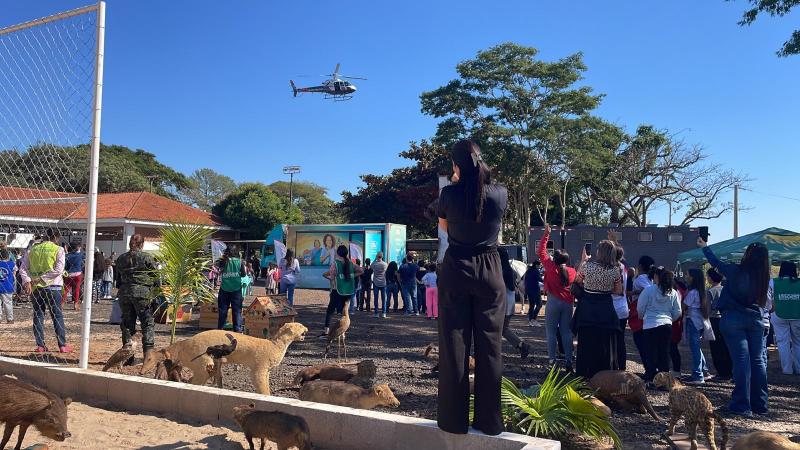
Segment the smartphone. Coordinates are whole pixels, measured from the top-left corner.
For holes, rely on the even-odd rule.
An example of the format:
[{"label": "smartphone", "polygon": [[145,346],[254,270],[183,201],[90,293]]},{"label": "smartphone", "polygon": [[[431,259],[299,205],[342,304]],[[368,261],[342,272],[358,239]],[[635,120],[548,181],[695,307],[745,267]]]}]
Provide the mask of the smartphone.
[{"label": "smartphone", "polygon": [[586,243],[584,246],[584,250],[587,255],[591,255],[592,249],[592,243]]}]

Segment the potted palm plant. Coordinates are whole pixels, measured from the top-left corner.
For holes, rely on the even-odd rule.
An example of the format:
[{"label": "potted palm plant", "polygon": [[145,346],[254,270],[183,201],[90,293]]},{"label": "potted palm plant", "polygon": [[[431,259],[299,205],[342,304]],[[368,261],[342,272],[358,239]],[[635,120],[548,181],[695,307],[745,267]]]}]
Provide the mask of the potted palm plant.
[{"label": "potted palm plant", "polygon": [[162,298],[163,303],[158,308],[165,308],[171,325],[171,333],[170,344],[174,343],[179,311],[186,306],[214,301],[214,291],[207,281],[206,273],[211,264],[210,255],[204,250],[212,232],[202,225],[181,223],[171,224],[161,230],[161,244],[159,248],[158,262],[159,266],[156,270],[155,276],[160,280],[160,286],[156,291],[156,295]]},{"label": "potted palm plant", "polygon": [[[523,390],[519,389],[512,381],[504,377],[501,386],[501,400],[503,420],[507,431],[538,437],[560,440],[564,443],[578,437],[589,438],[594,441],[596,449],[598,440],[611,439],[615,448],[622,449],[620,438],[608,418],[590,401],[591,391],[582,380],[560,372],[557,368],[553,368],[542,383]],[[472,402],[470,420],[472,420]]]}]

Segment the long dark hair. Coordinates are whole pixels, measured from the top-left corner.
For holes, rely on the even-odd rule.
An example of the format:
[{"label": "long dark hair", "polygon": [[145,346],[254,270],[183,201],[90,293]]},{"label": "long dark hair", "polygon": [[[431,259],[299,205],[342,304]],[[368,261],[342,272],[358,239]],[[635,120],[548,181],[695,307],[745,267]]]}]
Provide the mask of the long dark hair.
[{"label": "long dark hair", "polygon": [[691,278],[691,280],[688,287],[690,291],[692,290],[696,290],[699,296],[701,304],[701,311],[704,318],[708,318],[710,315],[710,305],[706,295],[705,278],[701,269],[696,268],[688,269],[688,274]]},{"label": "long dark hair", "polygon": [[480,147],[474,141],[468,140],[462,140],[455,144],[452,149],[451,154],[452,161],[460,170],[458,184],[464,185],[465,205],[469,216],[474,217],[475,222],[481,222],[485,197],[485,186],[491,183],[491,174],[489,168],[482,160]]},{"label": "long dark hair", "polygon": [[666,269],[660,268],[656,270],[654,275],[658,277],[658,286],[664,296],[669,292],[673,291],[673,285],[675,280],[673,272]]},{"label": "long dark hair", "polygon": [[343,266],[343,271],[342,275],[343,275],[345,279],[349,279],[351,275],[352,267],[352,263],[349,258],[349,252],[347,246],[343,245],[339,245],[337,248],[336,253],[338,256],[344,259]]},{"label": "long dark hair", "polygon": [[650,280],[653,280],[656,273],[654,265],[656,263],[652,257],[645,255],[640,257],[638,264],[641,275],[642,274],[646,274]]},{"label": "long dark hair", "polygon": [[[388,265],[386,270],[387,280],[390,278],[394,277],[394,276],[398,270],[398,265],[396,261],[390,261]],[[391,281],[394,282],[393,278]]]},{"label": "long dark hair", "polygon": [[562,286],[566,287],[569,283],[569,273],[567,267],[570,263],[570,255],[566,251],[560,250],[555,250],[553,257],[554,264],[558,265],[559,275],[560,280]]},{"label": "long dark hair", "polygon": [[779,274],[779,278],[788,278],[795,281],[798,277],[798,273],[797,266],[794,262],[788,261],[783,261],[780,266]]},{"label": "long dark hair", "polygon": [[284,259],[286,263],[287,268],[293,265],[294,261],[294,254],[293,250],[289,249],[287,249],[286,254]]},{"label": "long dark hair", "polygon": [[740,264],[740,268],[748,275],[751,292],[749,293],[753,299],[753,303],[757,303],[762,308],[766,305],[767,293],[769,286],[770,277],[769,256],[767,247],[761,243],[752,243],[746,249]]}]

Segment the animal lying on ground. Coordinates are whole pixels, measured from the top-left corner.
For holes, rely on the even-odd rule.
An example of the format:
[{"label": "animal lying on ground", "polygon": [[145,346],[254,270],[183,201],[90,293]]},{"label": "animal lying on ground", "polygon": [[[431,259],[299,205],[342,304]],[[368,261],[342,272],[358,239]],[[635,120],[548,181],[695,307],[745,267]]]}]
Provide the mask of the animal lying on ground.
[{"label": "animal lying on ground", "polygon": [[[438,372],[439,368],[439,358],[438,347],[433,343],[429,343],[422,354],[434,364],[431,369],[432,372]],[[474,357],[470,354],[468,363],[470,374],[474,374],[475,370],[475,361]]]},{"label": "animal lying on ground", "polygon": [[634,411],[642,413],[648,413],[658,421],[664,421],[654,410],[648,399],[644,381],[636,375],[628,372],[615,370],[605,370],[597,373],[590,379],[588,384],[595,392],[595,396],[609,407],[616,408],[626,411]]},{"label": "animal lying on ground", "polygon": [[255,450],[253,438],[261,438],[261,450],[265,448],[265,439],[276,443],[278,450],[287,450],[293,446],[300,450],[312,450],[308,424],[302,417],[279,412],[255,411],[255,404],[250,404],[233,407],[234,419],[244,432],[246,439],[250,446],[250,450]]},{"label": "animal lying on ground", "polygon": [[299,371],[294,379],[294,385],[301,385],[308,381],[319,380],[339,381],[348,382],[367,388],[366,384],[373,385],[376,374],[376,366],[372,360],[364,360],[357,364],[357,372],[337,364],[325,364],[308,367]]},{"label": "animal lying on ground", "polygon": [[652,383],[659,388],[664,387],[669,389],[669,401],[670,417],[669,426],[665,434],[667,436],[674,434],[675,427],[679,419],[683,417],[689,438],[691,442],[691,450],[697,450],[697,430],[698,426],[702,427],[703,431],[706,434],[709,450],[717,450],[714,432],[715,421],[719,423],[723,434],[720,448],[724,450],[728,439],[728,427],[719,414],[714,411],[713,406],[706,396],[697,389],[683,385],[667,372],[658,372]]},{"label": "animal lying on ground", "polygon": [[339,381],[316,380],[307,382],[302,387],[299,394],[300,400],[343,406],[360,409],[372,409],[378,406],[397,407],[401,404],[394,395],[387,384],[375,385],[370,390],[351,384]]},{"label": "animal lying on ground", "polygon": [[0,380],[0,422],[5,422],[5,428],[2,440],[0,444],[0,450],[4,449],[16,427],[19,426],[18,440],[14,450],[20,450],[28,427],[32,425],[44,436],[53,440],[62,441],[71,436],[67,428],[67,407],[71,402],[70,398],[62,399],[54,394],[30,384],[22,382],[12,378],[2,376]]},{"label": "animal lying on ground", "polygon": [[763,431],[755,431],[747,434],[739,438],[733,446],[733,450],[800,450],[800,444],[795,443],[784,436],[774,433]]},{"label": "animal lying on ground", "polygon": [[[292,322],[282,326],[273,339],[263,339],[241,334],[233,333],[238,343],[235,351],[225,358],[228,363],[245,365],[251,369],[251,379],[257,393],[270,395],[269,380],[269,371],[281,363],[288,347],[292,342],[304,340],[307,330],[302,324]],[[214,360],[204,352],[209,346],[216,345],[224,339],[227,332],[220,330],[210,330],[198,334],[188,339],[177,342],[166,348],[151,353],[142,366],[141,373],[148,373],[156,367],[157,363],[169,357],[174,363],[190,369],[193,375],[189,382],[195,385],[204,385],[214,372]],[[193,359],[199,355],[199,359]]]}]

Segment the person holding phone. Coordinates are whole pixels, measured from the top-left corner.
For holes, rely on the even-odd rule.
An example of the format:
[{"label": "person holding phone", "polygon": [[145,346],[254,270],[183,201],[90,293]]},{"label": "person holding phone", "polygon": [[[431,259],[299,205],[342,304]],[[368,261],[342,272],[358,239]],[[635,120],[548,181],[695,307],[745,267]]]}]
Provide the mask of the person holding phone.
[{"label": "person holding phone", "polygon": [[724,275],[727,281],[723,287],[717,305],[721,314],[720,328],[730,353],[733,364],[733,377],[735,385],[729,405],[730,413],[751,417],[752,413],[763,415],[768,413],[768,394],[765,343],[765,327],[762,310],[767,307],[767,300],[770,281],[770,263],[768,248],[762,243],[752,243],[747,247],[739,264],[722,262],[713,252],[701,235],[697,242],[709,263]]},{"label": "person holding phone", "polygon": [[439,369],[437,422],[440,429],[451,433],[464,434],[468,432],[470,407],[469,360],[471,343],[475,344],[474,416],[472,427],[488,435],[497,435],[504,431],[500,401],[500,390],[503,367],[501,345],[503,324],[506,310],[506,293],[498,244],[501,222],[508,203],[506,187],[493,183],[489,168],[483,161],[479,147],[474,141],[462,140],[454,145],[451,152],[455,183],[442,189],[438,206],[439,227],[447,232],[449,245],[439,270],[437,282],[439,307]]}]

